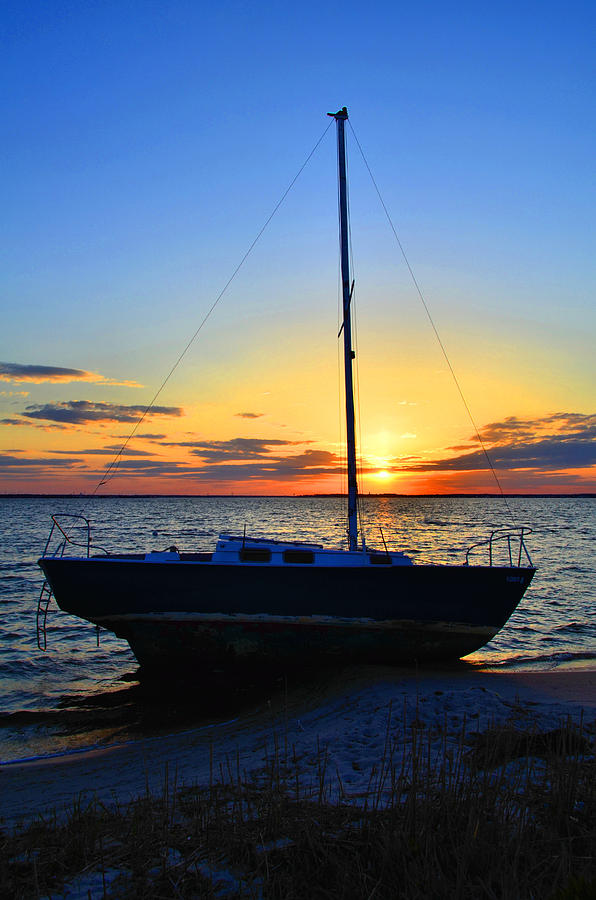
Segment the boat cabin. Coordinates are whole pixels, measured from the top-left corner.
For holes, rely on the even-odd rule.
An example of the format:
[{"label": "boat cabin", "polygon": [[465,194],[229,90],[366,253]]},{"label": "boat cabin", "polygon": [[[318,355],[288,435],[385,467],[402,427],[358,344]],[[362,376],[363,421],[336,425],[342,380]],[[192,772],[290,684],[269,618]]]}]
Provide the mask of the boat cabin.
[{"label": "boat cabin", "polygon": [[373,549],[362,549],[351,551],[336,549],[328,549],[319,544],[303,542],[289,542],[266,539],[258,539],[220,534],[214,554],[191,554],[179,553],[174,547],[164,551],[147,553],[144,560],[148,562],[172,562],[199,561],[222,565],[263,565],[304,567],[311,566],[380,566],[413,565],[411,558],[402,552]]}]

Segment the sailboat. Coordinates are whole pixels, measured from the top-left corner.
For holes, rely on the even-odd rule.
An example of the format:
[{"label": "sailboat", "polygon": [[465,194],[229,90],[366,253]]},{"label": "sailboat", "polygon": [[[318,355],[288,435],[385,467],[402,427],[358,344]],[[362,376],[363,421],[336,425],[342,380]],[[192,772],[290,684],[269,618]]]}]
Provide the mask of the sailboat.
[{"label": "sailboat", "polygon": [[[358,495],[355,428],[350,263],[349,259],[345,129],[348,114],[345,107],[332,115],[337,127],[340,232],[348,495],[346,550],[300,541],[280,541],[221,533],[213,552],[184,552],[175,547],[139,554],[93,551],[89,520],[76,516],[86,535],[82,547],[73,540],[69,517],[52,516],[52,530],[39,564],[46,578],[38,604],[38,644],[45,649],[45,618],[52,595],[61,609],[109,631],[128,642],[143,671],[167,674],[175,670],[300,665],[317,661],[401,663],[459,659],[486,644],[504,626],[522,598],[535,572],[525,542],[529,529],[496,530],[485,541],[486,558],[483,564],[471,564],[471,547],[461,565],[417,564],[404,552],[368,547],[358,527]],[[505,562],[497,565],[496,544],[506,547]]]}]

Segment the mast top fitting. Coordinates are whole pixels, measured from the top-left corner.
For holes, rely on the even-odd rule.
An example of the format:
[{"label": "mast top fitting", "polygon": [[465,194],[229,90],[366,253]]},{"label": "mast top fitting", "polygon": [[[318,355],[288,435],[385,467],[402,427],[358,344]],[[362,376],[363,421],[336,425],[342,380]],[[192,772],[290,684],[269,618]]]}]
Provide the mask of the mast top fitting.
[{"label": "mast top fitting", "polygon": [[328,113],[327,115],[336,119],[348,119],[348,112],[346,107],[344,107],[336,113]]}]

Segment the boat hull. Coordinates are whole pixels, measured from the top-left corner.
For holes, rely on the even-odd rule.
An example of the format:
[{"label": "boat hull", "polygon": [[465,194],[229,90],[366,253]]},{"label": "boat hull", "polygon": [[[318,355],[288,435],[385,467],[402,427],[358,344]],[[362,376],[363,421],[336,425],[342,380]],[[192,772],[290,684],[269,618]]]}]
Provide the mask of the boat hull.
[{"label": "boat hull", "polygon": [[62,610],[106,628],[127,641],[143,669],[226,668],[241,666],[288,666],[336,660],[395,664],[432,660],[455,660],[483,646],[503,627],[522,597],[534,574],[534,568],[433,565],[361,567],[294,567],[222,565],[200,562],[155,562],[107,557],[103,558],[43,558],[39,562]]}]

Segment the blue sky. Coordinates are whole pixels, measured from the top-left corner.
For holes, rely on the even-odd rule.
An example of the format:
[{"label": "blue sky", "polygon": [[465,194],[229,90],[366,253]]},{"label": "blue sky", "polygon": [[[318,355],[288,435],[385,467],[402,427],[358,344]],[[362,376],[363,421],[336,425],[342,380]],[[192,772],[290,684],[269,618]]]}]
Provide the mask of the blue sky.
[{"label": "blue sky", "polygon": [[[590,414],[594,411],[594,96],[595,5],[586,3],[457,4],[221,3],[171,2],[20,2],[2,4],[3,165],[0,174],[5,214],[0,360],[23,365],[66,367],[102,375],[104,382],[32,381],[23,400],[10,380],[0,398],[0,419],[22,415],[25,403],[88,401],[143,404],[157,387],[327,124],[325,113],[345,104],[465,387],[481,427],[514,416],[528,422],[561,413]],[[333,128],[217,312],[163,401],[172,406],[205,405],[187,425],[209,440],[240,438],[221,410],[232,402],[230,385],[263,363],[263,346],[280,365],[279,384],[296,384],[299,356],[319,353],[335,327],[337,268]],[[362,347],[379,367],[362,386],[373,394],[379,381],[409,385],[400,365],[438,367],[441,363],[354,146],[350,156],[356,276],[367,288],[359,300]],[[271,430],[243,436],[274,439],[277,425],[297,429],[329,449],[334,439],[319,420],[292,409],[290,388],[270,412]],[[470,430],[463,417],[454,433],[415,421],[384,423],[374,410],[373,433],[424,432],[436,454]],[[9,427],[2,446],[40,456],[58,436]],[[274,365],[255,380],[252,407],[271,392]],[[306,385],[328,376],[311,365]],[[408,344],[391,343],[388,332],[403,332]],[[69,434],[70,445],[84,447],[80,434]],[[330,305],[321,303],[331,283]]]}]

